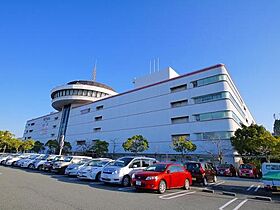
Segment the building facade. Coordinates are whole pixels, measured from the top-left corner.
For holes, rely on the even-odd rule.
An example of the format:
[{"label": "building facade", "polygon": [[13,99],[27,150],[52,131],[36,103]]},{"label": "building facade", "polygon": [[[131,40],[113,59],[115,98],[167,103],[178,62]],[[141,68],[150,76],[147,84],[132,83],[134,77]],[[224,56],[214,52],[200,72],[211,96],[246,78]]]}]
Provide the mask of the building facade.
[{"label": "building facade", "polygon": [[126,139],[135,135],[142,135],[149,140],[149,150],[145,153],[150,154],[171,156],[177,153],[172,149],[172,139],[182,136],[190,140],[197,145],[197,149],[192,155],[209,157],[222,152],[226,161],[234,162],[234,152],[230,142],[230,138],[236,129],[240,128],[241,123],[247,125],[255,122],[249,110],[232,80],[226,68],[223,63],[183,75],[178,75],[173,69],[169,68],[163,71],[155,72],[143,77],[134,79],[134,89],[118,94],[111,88],[100,83],[75,81],[51,90],[52,105],[58,111],[38,118],[27,121],[23,139],[31,138],[43,142],[53,139],[58,139],[62,136],[71,143],[74,151],[83,151],[98,139],[105,140],[110,144],[109,149],[110,153],[123,153],[122,144]]}]

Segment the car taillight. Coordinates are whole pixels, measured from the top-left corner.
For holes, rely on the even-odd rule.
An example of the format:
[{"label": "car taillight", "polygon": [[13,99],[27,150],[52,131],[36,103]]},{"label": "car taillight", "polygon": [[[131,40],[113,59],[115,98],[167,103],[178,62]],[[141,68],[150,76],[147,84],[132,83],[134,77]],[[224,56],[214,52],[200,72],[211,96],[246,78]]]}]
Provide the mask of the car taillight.
[{"label": "car taillight", "polygon": [[202,168],[200,168],[200,173],[203,174],[205,173],[205,170]]}]

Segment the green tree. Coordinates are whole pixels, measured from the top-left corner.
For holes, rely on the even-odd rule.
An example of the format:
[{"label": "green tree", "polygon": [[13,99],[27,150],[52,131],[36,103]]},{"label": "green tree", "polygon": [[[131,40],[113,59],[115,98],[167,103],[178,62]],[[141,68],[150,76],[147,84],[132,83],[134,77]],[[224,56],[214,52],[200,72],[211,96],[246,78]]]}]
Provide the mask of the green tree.
[{"label": "green tree", "polygon": [[109,143],[105,141],[100,140],[96,140],[90,150],[98,156],[96,157],[101,157],[108,152],[108,149]]},{"label": "green tree", "polygon": [[233,137],[231,137],[231,141],[232,145],[238,153],[242,156],[254,156],[259,157],[263,156],[264,157],[269,161],[271,157],[272,157],[280,152],[277,146],[279,142],[279,140],[271,135],[272,134],[268,131],[262,126],[256,125],[257,124],[253,124],[249,126],[241,125],[241,128],[240,128],[236,130]]},{"label": "green tree", "polygon": [[[56,154],[60,153],[59,152],[59,144],[57,140],[48,140],[50,141],[46,142],[45,146],[47,146],[51,151],[51,153]],[[70,142],[65,141],[64,144],[63,148],[62,153],[68,153],[72,150],[72,146],[71,146]]]},{"label": "green tree", "polygon": [[185,137],[183,136],[179,136],[181,137],[175,138],[172,140],[172,144],[173,150],[177,151],[175,152],[180,152],[182,155],[183,159],[184,159],[186,152],[191,152],[195,151],[197,147],[195,147],[197,146]]},{"label": "green tree", "polygon": [[45,148],[43,143],[39,141],[35,141],[34,146],[32,150],[37,153],[41,152],[40,151],[45,149]]},{"label": "green tree", "polygon": [[274,132],[275,137],[276,136],[280,136],[280,120],[279,119],[275,119],[274,124],[273,130]]},{"label": "green tree", "polygon": [[128,151],[136,154],[140,152],[142,152],[148,149],[149,148],[149,144],[147,139],[146,139],[141,135],[136,135],[132,137],[127,139],[122,145],[125,151]]},{"label": "green tree", "polygon": [[19,152],[19,148],[22,146],[23,142],[22,140],[16,138],[12,138],[12,140],[11,138],[9,142],[9,146],[13,151],[13,149],[18,153]]},{"label": "green tree", "polygon": [[34,147],[35,141],[33,139],[29,139],[24,141],[23,140],[21,147],[22,151],[25,152],[30,150]]},{"label": "green tree", "polygon": [[0,152],[2,148],[2,152],[5,153],[6,149],[8,149],[10,144],[11,139],[13,139],[15,135],[8,131],[0,131]]},{"label": "green tree", "polygon": [[49,140],[45,143],[45,147],[46,146],[50,149],[52,154],[56,154],[59,149],[59,144],[57,140]]}]

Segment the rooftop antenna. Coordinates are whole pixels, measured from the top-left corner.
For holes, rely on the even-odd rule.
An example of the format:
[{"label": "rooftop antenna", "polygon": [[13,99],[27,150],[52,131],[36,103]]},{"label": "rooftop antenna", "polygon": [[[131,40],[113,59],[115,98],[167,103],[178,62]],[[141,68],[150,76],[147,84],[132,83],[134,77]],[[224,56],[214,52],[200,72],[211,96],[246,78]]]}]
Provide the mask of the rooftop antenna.
[{"label": "rooftop antenna", "polygon": [[93,72],[93,80],[95,83],[96,79],[96,70],[97,60],[95,60],[95,62]]},{"label": "rooftop antenna", "polygon": [[153,67],[154,73],[156,70],[156,59],[154,59],[154,67],[153,65],[154,69]]},{"label": "rooftop antenna", "polygon": [[160,70],[160,66],[159,68],[160,64],[160,60],[158,56],[157,61],[157,67],[158,73]]},{"label": "rooftop antenna", "polygon": [[150,75],[152,72],[152,61],[150,59]]}]

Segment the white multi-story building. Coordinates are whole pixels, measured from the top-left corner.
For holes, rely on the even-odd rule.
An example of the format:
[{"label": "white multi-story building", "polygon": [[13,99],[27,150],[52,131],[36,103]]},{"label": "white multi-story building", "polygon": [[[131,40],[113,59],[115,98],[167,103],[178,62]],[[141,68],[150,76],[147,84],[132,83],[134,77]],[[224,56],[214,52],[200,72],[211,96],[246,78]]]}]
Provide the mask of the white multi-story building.
[{"label": "white multi-story building", "polygon": [[108,141],[110,152],[123,153],[122,144],[126,139],[135,135],[143,135],[149,142],[149,149],[145,152],[149,154],[164,155],[171,157],[176,154],[172,148],[172,139],[183,136],[197,145],[197,150],[191,154],[202,157],[217,155],[219,149],[224,155],[226,161],[233,162],[234,152],[230,142],[230,138],[236,129],[240,128],[240,124],[250,125],[254,120],[248,108],[245,104],[224,65],[219,64],[204,69],[182,75],[178,75],[173,69],[169,68],[163,71],[155,72],[143,77],[134,79],[134,89],[123,93],[116,93],[111,87],[92,81],[74,81],[62,86],[55,88],[51,91],[52,105],[58,112],[53,113],[27,121],[24,136],[25,140],[30,138],[44,142],[53,139],[59,139],[63,136],[66,140],[71,142],[74,151],[80,150],[98,139]]}]

